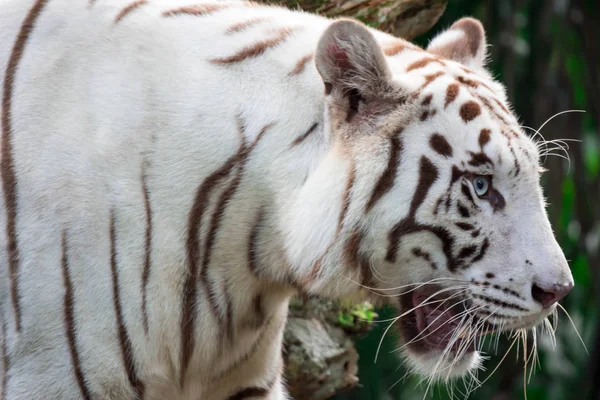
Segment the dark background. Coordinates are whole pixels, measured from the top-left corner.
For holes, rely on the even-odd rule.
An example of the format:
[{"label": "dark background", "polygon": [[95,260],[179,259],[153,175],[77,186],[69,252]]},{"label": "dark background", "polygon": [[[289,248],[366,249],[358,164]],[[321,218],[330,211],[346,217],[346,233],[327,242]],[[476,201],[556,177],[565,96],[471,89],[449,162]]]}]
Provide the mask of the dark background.
[{"label": "dark background", "polygon": [[[556,113],[574,109],[587,111],[583,113],[568,113],[555,117],[541,131],[546,140],[575,139],[581,142],[568,142],[570,162],[557,156],[548,156],[543,165],[550,171],[543,175],[543,182],[548,200],[548,211],[553,228],[570,264],[576,283],[575,290],[561,302],[570,314],[589,351],[588,356],[564,312],[559,312],[556,349],[547,335],[538,334],[540,364],[528,384],[524,387],[524,366],[521,346],[518,358],[516,345],[500,366],[484,385],[470,395],[469,399],[523,399],[570,399],[600,399],[600,332],[599,328],[600,294],[600,80],[600,0],[495,0],[450,0],[446,10],[439,22],[426,34],[413,41],[425,46],[435,34],[447,28],[457,19],[464,16],[472,16],[481,20],[486,29],[490,56],[489,66],[499,80],[507,87],[508,95],[524,125],[537,128]],[[410,376],[392,388],[406,373],[397,357],[393,335],[385,338],[378,362],[374,364],[374,354],[386,324],[376,324],[376,328],[356,344],[360,353],[359,370],[361,387],[334,398],[340,400],[424,399],[426,384],[420,385],[418,379]],[[509,341],[503,337],[498,350],[485,364],[488,370],[479,372],[480,381],[486,379],[508,349]],[[446,385],[437,385],[429,391],[428,398],[450,398]],[[454,395],[464,399],[465,388],[459,380]],[[396,315],[394,310],[379,310],[380,320]]]}]

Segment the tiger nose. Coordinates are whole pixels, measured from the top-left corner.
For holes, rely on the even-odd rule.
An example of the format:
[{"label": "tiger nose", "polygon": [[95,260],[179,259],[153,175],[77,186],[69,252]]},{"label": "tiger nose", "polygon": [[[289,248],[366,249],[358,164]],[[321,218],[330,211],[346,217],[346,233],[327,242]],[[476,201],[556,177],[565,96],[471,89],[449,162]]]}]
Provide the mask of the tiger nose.
[{"label": "tiger nose", "polygon": [[532,288],[532,297],[538,302],[545,308],[547,308],[564,298],[572,289],[574,285],[573,282],[571,282],[565,285],[557,284],[546,286],[534,284]]}]

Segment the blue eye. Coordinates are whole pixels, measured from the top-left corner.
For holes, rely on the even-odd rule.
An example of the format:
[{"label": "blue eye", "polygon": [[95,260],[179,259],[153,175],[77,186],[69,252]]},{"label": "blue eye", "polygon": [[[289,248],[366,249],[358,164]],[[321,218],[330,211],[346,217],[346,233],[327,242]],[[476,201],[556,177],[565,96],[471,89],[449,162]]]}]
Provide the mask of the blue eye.
[{"label": "blue eye", "polygon": [[487,176],[475,176],[472,181],[473,186],[476,194],[480,197],[485,196],[487,193],[489,189],[490,183],[490,178]]}]

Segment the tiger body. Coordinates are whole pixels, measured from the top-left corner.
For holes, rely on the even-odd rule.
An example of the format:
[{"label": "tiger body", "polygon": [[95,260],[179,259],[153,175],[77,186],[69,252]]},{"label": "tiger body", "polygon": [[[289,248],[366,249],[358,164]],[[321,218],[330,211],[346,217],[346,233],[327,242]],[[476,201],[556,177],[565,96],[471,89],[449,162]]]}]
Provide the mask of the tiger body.
[{"label": "tiger body", "polygon": [[[372,103],[386,111],[377,134],[349,146],[350,129],[343,135],[336,130],[353,118],[327,99],[347,95],[328,84],[318,66],[318,45],[333,21],[315,15],[246,3],[194,3],[179,1],[123,1],[9,0],[0,5],[0,65],[2,84],[2,177],[0,255],[0,291],[3,339],[2,392],[5,399],[284,399],[282,336],[289,298],[298,291],[331,297],[359,295],[360,286],[377,286],[370,263],[417,265],[393,279],[396,287],[459,271],[473,282],[484,282],[483,270],[467,269],[458,260],[484,258],[490,240],[507,240],[460,227],[474,245],[434,251],[445,234],[419,225],[421,203],[431,214],[442,200],[427,197],[428,192],[456,194],[452,169],[436,168],[435,179],[422,177],[435,157],[478,160],[468,154],[484,151],[480,131],[490,129],[493,141],[505,140],[498,117],[508,126],[515,125],[501,87],[484,72],[431,54],[382,32],[361,28],[377,41],[393,78],[403,88]],[[526,185],[538,185],[536,149],[525,135],[515,135],[517,155],[505,145],[494,156],[510,176],[518,163]],[[450,132],[467,123],[477,125],[477,136],[452,139]],[[391,244],[402,220],[414,237]],[[378,122],[378,113],[361,120],[362,106],[352,108],[356,124]],[[542,208],[531,227],[551,234]],[[433,234],[432,245],[415,252],[413,244]],[[554,247],[543,253],[544,260],[563,256]],[[551,277],[569,280],[563,264]],[[461,89],[451,98],[449,86],[458,79]],[[527,203],[539,206],[539,193],[534,190]],[[539,322],[537,316],[514,316],[528,323]],[[434,131],[446,139],[419,140]],[[496,116],[481,103],[488,97]],[[524,286],[530,275],[516,271]],[[471,356],[461,371],[477,362]],[[404,107],[393,111],[395,100]]]}]

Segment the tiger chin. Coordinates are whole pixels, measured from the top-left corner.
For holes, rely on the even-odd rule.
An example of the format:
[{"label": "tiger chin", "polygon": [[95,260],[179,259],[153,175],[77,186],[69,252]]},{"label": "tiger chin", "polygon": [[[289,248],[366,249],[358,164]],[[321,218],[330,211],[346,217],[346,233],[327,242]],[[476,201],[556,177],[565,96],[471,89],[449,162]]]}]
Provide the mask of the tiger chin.
[{"label": "tiger chin", "polygon": [[0,235],[1,394],[3,399],[179,399],[226,400],[287,398],[283,374],[282,343],[289,299],[298,292],[330,298],[359,296],[366,291],[371,301],[396,306],[400,353],[417,374],[444,380],[470,374],[482,364],[481,336],[544,325],[557,304],[573,287],[573,277],[548,221],[539,178],[541,171],[538,146],[521,128],[502,87],[485,68],[487,40],[481,23],[464,17],[434,39],[425,49],[348,19],[330,20],[315,15],[247,2],[111,1],[9,0],[0,4],[0,77],[2,81]]}]

